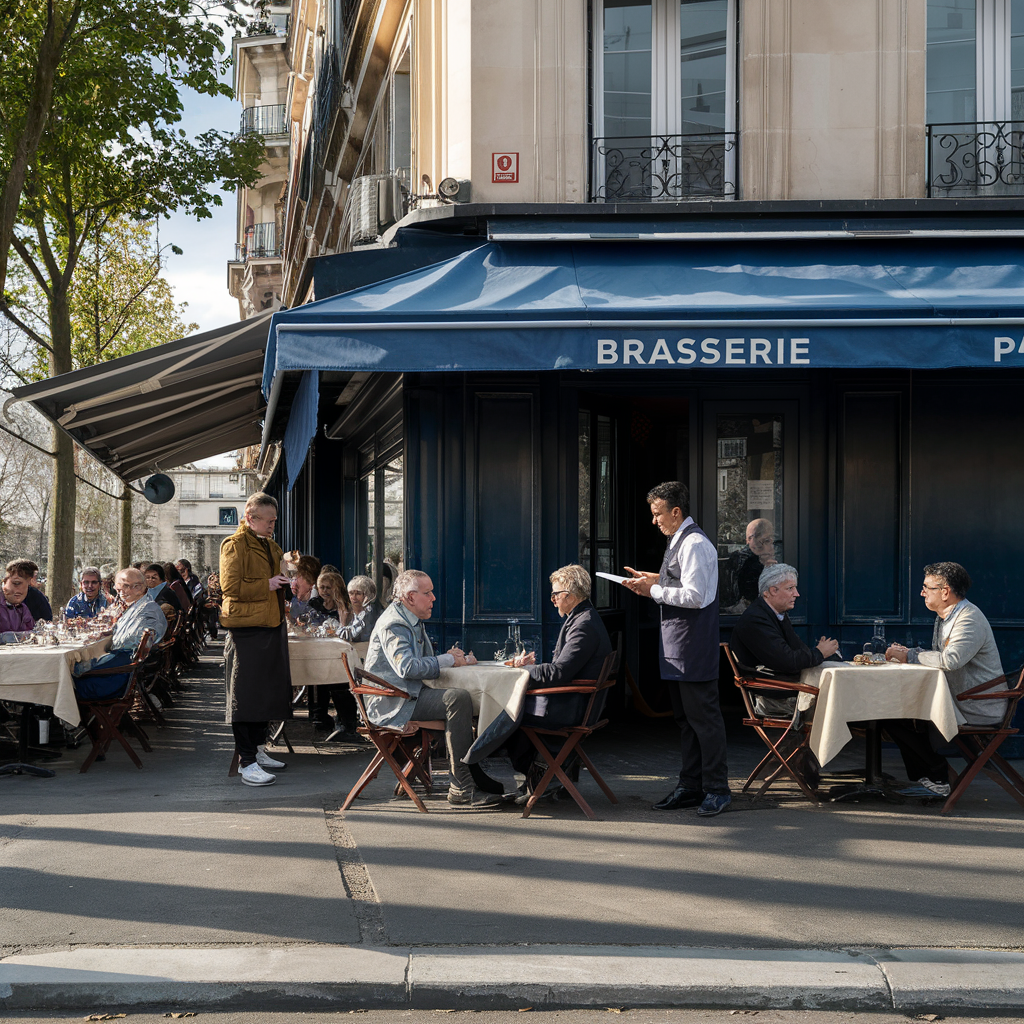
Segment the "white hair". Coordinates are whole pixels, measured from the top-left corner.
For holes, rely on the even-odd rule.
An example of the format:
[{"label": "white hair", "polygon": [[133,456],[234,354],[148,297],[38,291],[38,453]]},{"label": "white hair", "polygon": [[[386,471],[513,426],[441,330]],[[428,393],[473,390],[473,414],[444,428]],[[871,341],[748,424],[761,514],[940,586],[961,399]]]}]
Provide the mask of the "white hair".
[{"label": "white hair", "polygon": [[427,574],[419,570],[409,569],[402,572],[395,578],[391,593],[391,602],[401,602],[407,596],[417,590],[420,579],[429,578]]},{"label": "white hair", "polygon": [[766,567],[760,575],[758,583],[758,590],[761,595],[765,594],[771,587],[781,585],[784,581],[791,579],[798,582],[798,572],[794,567],[785,563],[776,563]]}]

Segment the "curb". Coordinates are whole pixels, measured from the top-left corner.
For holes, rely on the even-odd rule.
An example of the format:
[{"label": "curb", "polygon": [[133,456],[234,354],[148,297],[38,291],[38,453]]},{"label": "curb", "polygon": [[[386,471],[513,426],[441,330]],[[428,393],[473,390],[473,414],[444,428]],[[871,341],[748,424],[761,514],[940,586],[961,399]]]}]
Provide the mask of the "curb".
[{"label": "curb", "polygon": [[766,950],[575,946],[391,948],[333,946],[235,947],[217,948],[90,948],[11,955],[0,960],[0,1009],[77,1010],[97,1005],[109,1008],[152,1006],[315,1009],[332,1008],[481,1009],[631,1007],[864,1010],[1024,1010],[1024,952],[932,949]]}]

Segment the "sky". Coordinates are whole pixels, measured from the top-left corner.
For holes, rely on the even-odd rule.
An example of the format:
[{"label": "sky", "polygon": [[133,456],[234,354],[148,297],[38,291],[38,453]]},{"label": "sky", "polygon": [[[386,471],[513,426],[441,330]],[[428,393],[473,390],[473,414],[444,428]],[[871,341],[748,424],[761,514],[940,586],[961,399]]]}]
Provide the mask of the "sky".
[{"label": "sky", "polygon": [[[176,302],[188,302],[183,320],[198,323],[198,333],[218,328],[239,320],[238,301],[229,295],[227,288],[227,263],[234,253],[236,222],[236,199],[234,193],[222,193],[223,207],[213,209],[213,217],[199,221],[183,214],[175,214],[160,224],[161,245],[175,244],[183,250],[183,255],[168,254],[164,275],[173,289]],[[183,118],[179,125],[192,136],[211,128],[232,132],[238,130],[242,109],[238,101],[224,97],[208,97],[186,89],[182,95],[184,106]],[[202,468],[217,468],[233,465],[232,453],[196,462]],[[226,79],[230,84],[232,71],[228,68]]]},{"label": "sky", "polygon": [[[173,288],[176,301],[189,303],[184,315],[186,322],[198,322],[200,332],[217,328],[239,320],[238,302],[227,292],[227,263],[234,253],[236,214],[236,200],[233,193],[222,193],[224,206],[213,209],[214,217],[199,221],[183,214],[174,214],[160,225],[161,245],[175,244],[185,251],[182,256],[169,254],[164,275]],[[212,98],[189,91],[183,97],[185,109],[181,126],[192,136],[211,128],[234,132],[238,129],[242,107],[237,101],[223,97]]]}]

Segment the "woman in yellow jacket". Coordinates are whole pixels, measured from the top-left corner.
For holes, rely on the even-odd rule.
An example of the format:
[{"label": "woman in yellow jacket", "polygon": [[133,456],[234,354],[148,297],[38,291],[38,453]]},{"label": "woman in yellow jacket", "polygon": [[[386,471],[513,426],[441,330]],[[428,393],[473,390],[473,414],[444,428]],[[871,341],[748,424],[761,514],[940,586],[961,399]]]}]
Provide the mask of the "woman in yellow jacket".
[{"label": "woman in yellow jacket", "polygon": [[220,621],[227,631],[225,646],[225,671],[227,702],[227,721],[231,724],[240,761],[242,782],[249,785],[270,785],[277,778],[266,769],[281,769],[287,766],[264,751],[269,722],[292,717],[291,684],[284,605],[284,589],[289,579],[281,573],[282,550],[272,539],[277,518],[277,501],[261,491],[247,498],[242,526],[221,544],[220,556],[220,582],[223,598]]}]

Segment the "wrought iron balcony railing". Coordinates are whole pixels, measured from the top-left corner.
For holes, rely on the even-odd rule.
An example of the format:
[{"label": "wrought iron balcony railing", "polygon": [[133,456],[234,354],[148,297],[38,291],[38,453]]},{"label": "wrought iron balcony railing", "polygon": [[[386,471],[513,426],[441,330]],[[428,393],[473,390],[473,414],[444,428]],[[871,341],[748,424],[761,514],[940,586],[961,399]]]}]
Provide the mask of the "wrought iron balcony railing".
[{"label": "wrought iron balcony railing", "polygon": [[288,134],[289,130],[285,104],[275,104],[273,105],[260,105],[249,107],[243,110],[240,124],[239,135],[253,134],[257,133],[265,136],[271,136]]},{"label": "wrought iron balcony railing", "polygon": [[277,231],[277,226],[275,222],[253,224],[246,229],[244,242],[235,244],[235,262],[244,262],[249,259],[279,257],[281,253],[281,241]]},{"label": "wrought iron balcony railing", "polygon": [[931,197],[993,196],[1024,196],[1024,162],[1021,157],[1024,140],[1024,120],[1003,122],[930,124],[926,125],[927,157],[927,193]]},{"label": "wrought iron balcony railing", "polygon": [[699,134],[608,138],[593,139],[591,201],[623,203],[660,201],[678,201],[695,198],[723,198],[736,196],[737,132],[715,132]]}]

